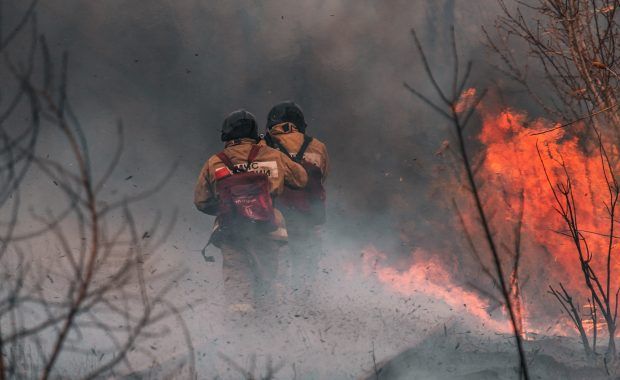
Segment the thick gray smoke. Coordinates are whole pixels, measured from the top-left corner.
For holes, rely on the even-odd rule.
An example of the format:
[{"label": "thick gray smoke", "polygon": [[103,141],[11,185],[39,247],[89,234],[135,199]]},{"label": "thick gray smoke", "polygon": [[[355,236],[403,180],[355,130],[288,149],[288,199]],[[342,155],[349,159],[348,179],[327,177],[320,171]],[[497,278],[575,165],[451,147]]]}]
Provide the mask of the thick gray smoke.
[{"label": "thick gray smoke", "polygon": [[[92,135],[94,153],[104,152],[112,146],[116,119],[121,118],[128,131],[125,169],[139,188],[159,178],[174,161],[180,165],[169,185],[161,194],[155,209],[178,208],[183,218],[197,229],[210,223],[203,216],[191,210],[191,189],[202,162],[221,147],[218,130],[226,113],[242,107],[254,112],[262,123],[270,106],[279,100],[292,99],[302,105],[309,120],[309,132],[328,143],[333,164],[329,195],[334,218],[352,222],[339,224],[350,236],[375,231],[374,239],[391,233],[417,208],[416,224],[435,218],[426,184],[436,175],[437,152],[448,128],[403,88],[403,80],[424,88],[428,85],[408,30],[415,26],[427,45],[434,65],[449,78],[450,57],[449,26],[455,23],[463,60],[473,59],[486,71],[480,25],[494,19],[494,1],[469,4],[447,0],[442,2],[310,1],[294,4],[285,1],[249,2],[152,1],[145,4],[127,1],[88,2],[68,0],[42,3],[39,7],[40,27],[57,53],[66,49],[70,54],[70,95],[75,109]],[[406,215],[399,215],[401,207],[392,207],[399,202],[407,202]]]},{"label": "thick gray smoke", "polygon": [[[162,266],[187,270],[177,289],[179,299],[205,299],[184,314],[191,329],[203,379],[220,373],[223,377],[235,375],[217,355],[218,351],[244,365],[251,354],[258,354],[260,365],[268,355],[284,362],[283,378],[352,378],[372,369],[372,346],[378,359],[388,357],[421,340],[428,331],[459,321],[444,305],[419,308],[405,302],[358,275],[350,264],[359,262],[362,248],[372,243],[395,258],[406,257],[417,247],[446,249],[457,246],[459,237],[451,229],[453,218],[440,180],[451,175],[441,156],[435,154],[449,134],[447,125],[407,92],[402,84],[405,80],[426,92],[429,88],[409,31],[413,26],[417,30],[443,80],[450,77],[449,27],[455,24],[462,60],[473,59],[486,80],[492,81],[480,25],[492,23],[497,9],[495,1],[416,0],[376,1],[372,0],[244,1],[153,0],[140,2],[125,0],[94,1],[60,0],[41,2],[37,10],[40,26],[56,56],[66,49],[69,53],[69,97],[86,131],[96,166],[105,164],[106,155],[115,143],[115,122],[120,117],[126,127],[126,147],[120,170],[109,186],[109,194],[130,194],[155,184],[176,162],[177,168],[164,188],[139,206],[145,219],[160,211],[169,216],[176,210],[178,217],[175,228],[160,253]],[[271,105],[289,98],[303,106],[308,122],[308,133],[327,143],[333,167],[328,181],[329,221],[324,229],[326,251],[317,294],[323,299],[318,307],[292,307],[275,321],[259,321],[241,333],[227,331],[219,315],[221,283],[218,250],[208,249],[216,263],[205,262],[200,252],[208,237],[212,220],[194,209],[192,198],[194,182],[204,160],[220,149],[219,130],[223,118],[231,111],[242,107],[254,113],[262,124]],[[8,5],[4,13],[20,12],[18,4]],[[472,83],[483,83],[483,77],[475,74]],[[54,141],[46,141],[47,149],[53,151]],[[165,364],[169,352],[158,359]]]}]

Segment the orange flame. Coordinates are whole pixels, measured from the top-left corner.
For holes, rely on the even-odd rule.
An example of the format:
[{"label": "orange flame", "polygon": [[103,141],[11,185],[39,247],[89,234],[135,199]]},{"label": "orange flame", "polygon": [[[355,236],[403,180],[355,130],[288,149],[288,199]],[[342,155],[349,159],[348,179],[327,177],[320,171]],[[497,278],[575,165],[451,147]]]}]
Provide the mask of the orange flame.
[{"label": "orange flame", "polygon": [[[544,289],[561,281],[570,292],[584,301],[591,295],[585,286],[576,250],[569,238],[563,235],[568,229],[555,209],[556,202],[544,172],[539,155],[539,149],[552,186],[565,180],[565,174],[560,163],[564,163],[571,178],[580,226],[593,253],[592,267],[604,278],[608,238],[604,236],[610,222],[605,213],[605,202],[608,195],[605,174],[598,150],[590,148],[574,134],[568,134],[566,129],[559,128],[551,132],[534,136],[533,132],[545,131],[557,126],[544,119],[529,120],[525,112],[509,108],[500,108],[481,102],[476,108],[483,123],[477,139],[484,145],[479,157],[481,164],[476,176],[484,185],[481,189],[485,203],[484,207],[491,219],[495,234],[504,246],[511,246],[521,204],[523,208],[521,235],[522,262],[518,273],[534,276],[538,286],[529,292],[536,301],[526,307],[523,301],[525,290],[516,277],[511,277],[512,297],[518,316],[518,328],[522,334],[526,331],[537,306],[550,314],[548,305],[553,305],[553,312],[557,313],[560,309],[552,298],[545,298]],[[434,259],[412,262],[407,270],[401,271],[381,264],[386,255],[368,246],[364,251],[364,265],[367,274],[373,273],[380,281],[401,294],[409,295],[418,292],[440,299],[453,308],[461,308],[465,304],[469,313],[498,331],[510,331],[507,322],[494,320],[487,311],[490,302],[479,294],[458,285],[439,260]],[[465,91],[456,107],[457,112],[464,112],[473,105],[477,90],[472,88]],[[475,211],[464,208],[465,224],[471,232],[475,229]],[[612,290],[617,288],[620,260],[612,261]],[[556,328],[554,332],[565,331],[570,324],[567,319],[565,327]],[[574,130],[584,127],[578,124],[570,127]],[[617,150],[613,150],[612,155],[618,155]],[[583,315],[587,325],[587,316]]]},{"label": "orange flame", "polygon": [[[393,290],[403,295],[410,296],[417,293],[441,300],[454,310],[466,312],[482,321],[483,325],[495,331],[504,332],[512,331],[506,321],[498,321],[492,318],[488,311],[491,307],[490,303],[478,294],[456,284],[449,273],[438,259],[432,258],[413,263],[407,270],[401,272],[391,267],[383,265],[383,261],[387,258],[386,254],[377,250],[373,245],[363,248],[363,270],[365,275],[374,274],[379,281],[387,285]],[[420,256],[414,252],[411,256]]]},{"label": "orange flame", "polygon": [[[576,135],[568,135],[563,128],[543,135],[532,136],[532,132],[546,130],[552,127],[548,121],[541,119],[528,122],[526,113],[508,109],[496,113],[481,104],[478,109],[483,119],[483,126],[478,138],[484,145],[484,163],[479,176],[490,182],[487,187],[494,190],[487,193],[487,209],[500,210],[510,209],[514,212],[502,213],[508,223],[496,222],[509,228],[519,201],[519,193],[523,190],[524,204],[522,236],[528,240],[530,254],[543,250],[551,254],[552,262],[548,264],[542,260],[538,263],[549,265],[546,272],[566,284],[570,290],[587,297],[577,253],[571,241],[563,234],[567,232],[567,227],[555,209],[556,203],[538,155],[537,145],[539,147],[553,187],[567,180],[560,163],[564,162],[572,182],[580,227],[588,239],[588,243],[593,253],[592,265],[597,271],[602,271],[606,263],[605,247],[608,241],[604,235],[609,225],[604,208],[607,184],[600,157],[596,148],[588,153]],[[613,273],[620,269],[620,261],[614,261]],[[496,190],[503,189],[503,193]]]}]

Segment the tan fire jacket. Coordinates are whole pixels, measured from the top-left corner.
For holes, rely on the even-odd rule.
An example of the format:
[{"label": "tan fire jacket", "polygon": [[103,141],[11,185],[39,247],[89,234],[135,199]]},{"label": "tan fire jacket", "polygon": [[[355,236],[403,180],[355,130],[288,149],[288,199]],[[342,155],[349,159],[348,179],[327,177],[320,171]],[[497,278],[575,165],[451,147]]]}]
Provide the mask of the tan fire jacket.
[{"label": "tan fire jacket", "polygon": [[[278,141],[291,155],[295,156],[302,145],[304,140],[304,134],[298,131],[294,124],[290,123],[282,123],[272,127],[269,133],[273,139]],[[322,181],[324,182],[328,174],[329,168],[329,159],[326,146],[319,140],[314,138],[308,146],[304,154],[304,160],[318,166],[321,170],[323,176]],[[263,140],[262,144],[266,144]]]},{"label": "tan fire jacket", "polygon": [[[308,178],[305,169],[281,152],[263,145],[256,158],[248,170],[264,173],[269,177],[271,194],[276,196],[282,193],[285,183],[290,186],[301,188],[306,185]],[[217,188],[215,178],[215,171],[226,165],[214,154],[204,165],[199,175],[194,192],[194,203],[198,210],[211,215],[217,215],[218,209]],[[223,151],[235,165],[245,165],[251,148],[256,142],[252,139],[241,139],[227,142]],[[276,222],[278,229],[270,234],[273,239],[286,240],[287,236],[284,220],[281,213],[276,209]],[[214,230],[218,229],[219,225],[216,218]]]}]

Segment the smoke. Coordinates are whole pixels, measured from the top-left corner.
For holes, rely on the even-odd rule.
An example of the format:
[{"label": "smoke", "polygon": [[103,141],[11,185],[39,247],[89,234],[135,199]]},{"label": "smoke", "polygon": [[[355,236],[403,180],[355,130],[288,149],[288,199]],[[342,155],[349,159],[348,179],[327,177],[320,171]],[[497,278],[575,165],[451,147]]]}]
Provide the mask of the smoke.
[{"label": "smoke", "polygon": [[[331,213],[329,230],[353,240],[361,237],[399,247],[403,235],[415,246],[434,244],[446,234],[443,189],[436,183],[445,176],[443,158],[435,154],[447,136],[447,126],[401,86],[404,80],[423,90],[429,86],[412,43],[410,28],[417,28],[445,85],[451,72],[449,26],[455,24],[462,61],[473,58],[483,71],[486,53],[481,45],[480,25],[491,21],[495,15],[495,1],[465,5],[449,0],[443,2],[309,1],[298,4],[282,1],[253,2],[235,1],[217,4],[194,1],[152,1],[147,4],[128,1],[86,2],[64,0],[39,5],[40,30],[45,32],[57,56],[65,49],[70,53],[70,98],[88,132],[94,157],[105,157],[115,140],[115,122],[119,117],[125,125],[128,144],[116,190],[123,192],[145,188],[158,180],[176,161],[179,165],[167,187],[146,206],[148,210],[179,210],[182,221],[195,232],[180,239],[196,248],[206,238],[199,233],[207,230],[211,220],[192,209],[191,192],[200,165],[221,147],[218,130],[227,112],[243,107],[254,113],[262,124],[271,105],[283,99],[293,99],[304,107],[311,134],[328,143],[332,164],[332,173],[328,185]],[[122,180],[132,175],[130,183]]]},{"label": "smoke", "polygon": [[[178,160],[182,163],[167,200],[179,208],[188,208],[187,196],[180,196],[180,189],[189,189],[202,162],[221,146],[218,130],[225,115],[236,108],[247,108],[263,121],[270,106],[283,99],[293,99],[303,106],[309,120],[309,132],[328,142],[333,163],[332,199],[339,199],[334,205],[376,216],[391,211],[390,197],[424,185],[435,162],[433,156],[445,131],[425,107],[415,102],[402,86],[404,80],[426,86],[409,32],[415,26],[426,39],[439,67],[449,67],[448,22],[457,22],[463,59],[473,58],[468,46],[478,46],[481,38],[478,25],[494,14],[480,6],[461,7],[448,0],[444,8],[434,2],[394,2],[314,1],[293,5],[284,1],[253,2],[235,1],[217,5],[188,1],[156,1],[143,4],[127,1],[114,1],[102,3],[58,1],[40,5],[41,27],[57,52],[66,49],[70,52],[71,96],[84,123],[95,123],[92,134],[97,133],[97,150],[110,145],[104,131],[113,131],[115,118],[122,118],[128,130],[128,141],[136,146],[128,151],[126,171],[144,172],[135,179],[146,182],[169,163]],[[368,191],[351,191],[362,186]]]},{"label": "smoke", "polygon": [[[328,179],[329,221],[324,229],[326,257],[322,261],[321,288],[316,290],[326,310],[310,315],[307,308],[281,317],[295,341],[280,337],[271,349],[289,364],[327,376],[350,374],[369,365],[368,349],[374,341],[379,355],[388,356],[416,342],[414,338],[391,344],[402,328],[423,335],[405,315],[387,310],[403,307],[401,299],[376,287],[368,278],[347,274],[347,263],[357,262],[363,247],[371,243],[390,253],[395,266],[419,246],[462,259],[466,254],[456,231],[450,201],[450,169],[444,156],[436,154],[448,136],[448,126],[404,89],[403,80],[424,91],[429,87],[409,31],[415,26],[444,85],[451,74],[449,27],[454,23],[462,62],[472,58],[479,66],[471,82],[483,84],[502,79],[485,64],[488,53],[483,47],[480,25],[492,23],[498,6],[493,0],[471,2],[443,1],[318,0],[295,2],[282,0],[217,2],[157,0],[146,2],[115,0],[100,2],[58,0],[40,3],[38,11],[40,31],[45,33],[57,58],[64,49],[70,53],[69,99],[86,129],[96,170],[101,170],[115,142],[116,120],[121,118],[126,128],[126,147],[120,170],[103,194],[130,194],[151,187],[176,164],[172,177],[161,191],[138,206],[145,220],[159,212],[169,216],[177,212],[177,224],[162,252],[162,266],[188,268],[178,292],[180,298],[203,293],[205,302],[185,314],[206,369],[217,365],[217,352],[236,353],[225,342],[217,310],[220,305],[221,277],[218,261],[206,264],[200,252],[208,237],[212,219],[196,211],[192,203],[193,186],[200,167],[209,156],[222,148],[218,133],[223,118],[231,111],[242,107],[254,113],[262,125],[272,104],[290,98],[303,106],[311,134],[327,143],[333,168]],[[251,348],[259,352],[271,335],[250,329],[232,346],[248,355]],[[449,321],[450,311],[438,306],[420,318],[422,326],[443,316]],[[330,363],[341,372],[321,372],[317,363],[328,357],[335,357]],[[48,139],[46,148],[55,155],[55,142]],[[18,5],[7,5],[7,14],[19,12]],[[208,254],[217,257],[218,251],[210,249]]]}]

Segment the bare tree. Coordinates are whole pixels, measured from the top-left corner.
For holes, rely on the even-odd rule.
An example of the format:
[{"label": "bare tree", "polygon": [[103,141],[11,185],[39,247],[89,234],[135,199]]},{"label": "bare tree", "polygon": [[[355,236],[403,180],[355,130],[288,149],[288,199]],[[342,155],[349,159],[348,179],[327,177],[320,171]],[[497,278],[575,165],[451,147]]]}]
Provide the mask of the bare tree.
[{"label": "bare tree", "polygon": [[[461,171],[465,179],[465,186],[468,190],[472,200],[477,225],[482,231],[482,242],[474,237],[467,229],[464,223],[466,237],[473,252],[482,266],[483,273],[485,273],[500,292],[500,302],[506,307],[519,358],[519,377],[528,380],[530,376],[522,336],[522,322],[518,311],[520,298],[515,298],[520,292],[518,270],[521,254],[521,246],[520,237],[523,203],[521,203],[520,217],[515,230],[515,249],[507,262],[505,255],[501,254],[500,247],[494,233],[479,184],[476,178],[475,169],[467,149],[465,139],[465,130],[479,103],[485,95],[486,91],[477,94],[468,102],[462,102],[462,95],[468,84],[472,68],[472,62],[467,62],[465,72],[461,74],[461,69],[453,27],[451,31],[452,40],[453,68],[451,86],[448,90],[444,90],[438,82],[416,33],[412,30],[413,38],[426,72],[436,96],[440,100],[436,102],[410,85],[405,82],[405,87],[427,105],[452,124],[452,128],[456,136],[458,159],[461,164]],[[486,260],[482,257],[481,251],[490,253],[491,267],[485,265]],[[510,270],[506,270],[505,265],[510,265]],[[462,221],[462,216],[457,208]]]},{"label": "bare tree", "polygon": [[[496,31],[492,34],[485,30],[490,47],[502,59],[499,69],[525,88],[535,101],[553,118],[560,121],[552,128],[534,134],[543,134],[561,128],[567,128],[578,123],[587,127],[574,132],[580,139],[580,147],[585,151],[598,151],[607,183],[608,199],[605,208],[608,214],[615,215],[618,198],[616,178],[614,174],[618,164],[616,149],[604,150],[603,139],[615,146],[620,142],[620,115],[618,111],[620,96],[620,50],[618,50],[620,33],[620,0],[530,0],[510,2],[498,0],[502,12],[495,24]],[[567,288],[561,282],[558,289],[550,286],[550,292],[569,316],[579,333],[587,355],[595,354],[600,312],[609,334],[608,355],[615,356],[616,298],[610,284],[611,277],[614,223],[612,218],[609,227],[606,269],[599,274],[592,264],[592,254],[588,241],[580,227],[571,179],[564,161],[556,159],[566,177],[558,183],[550,183],[557,203],[556,207],[568,229],[567,235],[571,237],[579,258],[579,265],[584,276],[586,292],[592,296],[588,301],[590,315],[585,315]],[[592,344],[591,346],[584,322],[592,322]]]},{"label": "bare tree", "polygon": [[560,290],[557,289],[550,285],[549,288],[549,293],[553,295],[558,301],[573,323],[579,332],[583,347],[587,356],[591,357],[595,351],[595,339],[594,337],[592,346],[590,345],[590,341],[584,326],[584,320],[579,305],[576,305],[573,298],[564,287],[562,283],[559,282]]},{"label": "bare tree", "polygon": [[[618,111],[620,96],[620,24],[620,0],[529,0],[509,2],[498,0],[503,12],[495,24],[496,32],[492,35],[485,30],[489,44],[502,60],[500,70],[522,85],[549,115],[566,123],[587,119],[592,115],[600,116],[599,128],[604,135],[612,132],[616,142],[620,137],[620,115]],[[534,62],[529,61],[527,57],[532,57]]]},{"label": "bare tree", "polygon": [[[614,241],[619,237],[615,236],[620,193],[620,184],[617,179],[615,172],[597,129],[593,128],[598,138],[601,167],[606,184],[608,198],[604,205],[609,221],[608,230],[603,232],[595,231],[584,231],[581,226],[579,215],[579,205],[575,199],[573,183],[569,170],[562,157],[556,158],[549,154],[559,167],[564,178],[553,183],[548,171],[542,152],[538,149],[540,159],[549,185],[553,193],[556,204],[555,208],[568,230],[559,232],[570,238],[578,257],[580,267],[583,275],[584,285],[592,297],[593,311],[601,314],[605,322],[608,334],[608,343],[607,354],[610,359],[615,358],[616,354],[615,338],[617,327],[618,297],[620,292],[620,286],[612,290],[612,280],[617,274],[613,273],[614,259]],[[579,330],[586,352],[590,352],[583,330],[583,324],[579,310],[573,304],[572,298],[561,284],[562,294],[550,287],[552,293],[564,307],[569,306],[571,318]],[[607,241],[605,252],[595,252],[590,247],[588,233],[595,233],[606,237]],[[594,266],[593,259],[595,255],[604,255],[605,266],[601,269]]]},{"label": "bare tree", "polygon": [[[163,225],[160,216],[150,221],[138,220],[131,205],[153,194],[166,182],[169,173],[149,191],[115,200],[107,200],[101,195],[106,183],[113,177],[124,148],[122,123],[118,122],[116,150],[103,160],[90,155],[87,133],[72,110],[68,95],[68,55],[64,52],[56,75],[54,60],[43,35],[38,34],[34,1],[7,36],[0,32],[0,51],[4,54],[5,63],[0,70],[3,78],[13,78],[15,93],[0,112],[0,379],[38,376],[42,379],[59,376],[63,370],[59,366],[61,355],[84,361],[91,357],[91,367],[82,369],[80,374],[72,373],[72,377],[93,378],[119,370],[130,372],[134,371],[132,356],[157,362],[152,352],[153,341],[169,331],[161,322],[172,317],[181,330],[188,353],[188,370],[190,378],[194,376],[194,359],[191,338],[177,305],[169,300],[168,295],[175,283],[173,273],[145,272],[146,268],[153,267],[154,253],[165,240],[174,222]],[[63,148],[57,158],[40,154],[38,144],[43,132],[46,142],[53,141]],[[41,197],[53,203],[43,207],[40,201],[28,212],[24,203]],[[107,162],[100,175],[95,175],[94,162]],[[26,183],[36,187],[34,198],[25,194]],[[13,52],[10,44],[20,44]],[[16,57],[14,51],[27,53]],[[1,32],[5,21],[0,18]],[[24,228],[26,223],[37,227]],[[22,49],[26,40],[28,49]]]}]

